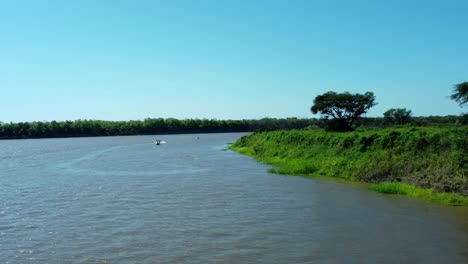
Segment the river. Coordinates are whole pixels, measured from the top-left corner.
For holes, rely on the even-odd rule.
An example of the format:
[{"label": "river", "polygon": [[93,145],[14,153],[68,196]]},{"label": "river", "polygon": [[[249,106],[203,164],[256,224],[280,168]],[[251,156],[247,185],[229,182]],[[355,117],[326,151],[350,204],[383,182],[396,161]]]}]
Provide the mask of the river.
[{"label": "river", "polygon": [[[268,166],[226,149],[227,145],[245,134],[238,133],[216,134],[144,136],[85,138],[16,140],[0,141],[0,263],[343,263],[468,263],[468,209],[459,207],[449,207],[399,196],[385,195],[369,191],[364,186],[278,175],[268,173]],[[155,138],[168,142],[158,146],[150,144]]]}]

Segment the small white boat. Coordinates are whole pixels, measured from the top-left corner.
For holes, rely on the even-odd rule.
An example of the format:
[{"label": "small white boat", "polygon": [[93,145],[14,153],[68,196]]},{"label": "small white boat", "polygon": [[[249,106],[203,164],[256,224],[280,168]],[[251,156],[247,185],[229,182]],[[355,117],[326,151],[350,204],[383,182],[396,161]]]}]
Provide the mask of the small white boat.
[{"label": "small white boat", "polygon": [[153,144],[158,145],[162,144],[166,144],[168,142],[161,140],[155,140],[153,143]]}]

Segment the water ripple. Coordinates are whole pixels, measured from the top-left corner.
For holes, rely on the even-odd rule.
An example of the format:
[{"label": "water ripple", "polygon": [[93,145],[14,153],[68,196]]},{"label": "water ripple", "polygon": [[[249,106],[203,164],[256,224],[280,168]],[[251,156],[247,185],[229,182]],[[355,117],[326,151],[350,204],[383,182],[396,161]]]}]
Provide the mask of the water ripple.
[{"label": "water ripple", "polygon": [[468,212],[463,208],[448,208],[400,197],[378,195],[356,186],[268,174],[266,166],[233,152],[223,150],[228,142],[234,142],[241,134],[198,135],[202,140],[197,141],[193,135],[163,136],[168,144],[157,147],[147,144],[153,137],[119,137],[16,141],[3,142],[0,151],[0,263],[242,263],[421,263],[468,263]]}]

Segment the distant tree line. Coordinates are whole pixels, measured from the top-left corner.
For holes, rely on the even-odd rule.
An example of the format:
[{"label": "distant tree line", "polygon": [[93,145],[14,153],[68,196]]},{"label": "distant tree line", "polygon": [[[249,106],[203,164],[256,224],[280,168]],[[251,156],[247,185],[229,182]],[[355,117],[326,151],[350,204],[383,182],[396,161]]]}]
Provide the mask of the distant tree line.
[{"label": "distant tree line", "polygon": [[361,127],[359,126],[368,127],[384,127],[404,125],[419,126],[449,126],[457,124],[464,125],[468,124],[468,115],[467,114],[459,116],[455,115],[439,116],[422,116],[416,117],[412,116],[404,123],[399,123],[396,119],[385,117],[369,117],[359,118],[355,123],[355,127]]},{"label": "distant tree line", "polygon": [[144,120],[120,121],[86,120],[66,121],[36,122],[0,123],[0,139],[35,138],[66,137],[103,136],[134,135],[169,134],[190,133],[207,133],[230,132],[242,132],[266,130],[293,129],[299,129],[304,128],[313,124],[318,124],[318,120],[314,119],[284,118],[286,119],[267,118],[256,120],[226,120],[204,119],[185,119],[181,120],[173,118],[149,118]]},{"label": "distant tree line", "polygon": [[[320,113],[323,119],[289,118],[282,119],[270,118],[265,118],[257,120],[228,120],[202,119],[148,118],[143,120],[119,121],[88,120],[39,122],[0,123],[0,139],[37,138],[98,136],[143,135],[191,133],[248,132],[285,129],[299,129],[309,127],[319,127],[335,131],[350,131],[359,126],[378,127],[407,124],[420,126],[431,125],[439,125],[468,124],[468,114],[444,116],[412,117],[412,111],[405,108],[392,108],[385,112],[383,117],[361,117],[370,108],[377,104],[374,94],[370,91],[364,94],[338,93],[330,91],[316,97],[310,110],[314,114]],[[468,101],[468,81],[454,85],[453,94],[449,97],[462,107],[466,106]]]},{"label": "distant tree line", "polygon": [[[36,122],[0,123],[0,139],[41,138],[64,137],[107,136],[132,135],[180,134],[185,133],[211,133],[234,132],[246,132],[265,131],[287,129],[300,129],[309,127],[322,128],[328,128],[328,120],[311,118],[288,118],[282,119],[270,118],[266,118],[255,120],[225,120],[203,119],[185,119],[181,120],[173,118],[149,118],[144,120],[119,121],[86,120],[66,121],[58,122],[54,121],[48,122]],[[411,117],[407,124],[416,126],[437,125],[444,126],[453,125],[459,123],[468,124],[468,115],[460,116],[451,115],[448,116]],[[375,127],[382,127],[402,124],[387,117],[360,117],[354,121],[354,126]]]}]

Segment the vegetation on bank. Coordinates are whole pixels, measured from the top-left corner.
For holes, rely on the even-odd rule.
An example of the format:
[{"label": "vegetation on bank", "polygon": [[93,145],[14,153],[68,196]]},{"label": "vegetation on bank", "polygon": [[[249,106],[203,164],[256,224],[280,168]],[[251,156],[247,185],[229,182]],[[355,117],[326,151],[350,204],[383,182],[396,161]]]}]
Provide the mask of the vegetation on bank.
[{"label": "vegetation on bank", "polygon": [[[88,120],[64,121],[59,122],[55,121],[48,122],[44,121],[11,123],[4,123],[0,122],[0,139],[37,138],[66,137],[103,136],[134,135],[172,134],[189,133],[243,132],[266,131],[286,129],[299,129],[309,127],[319,128],[328,126],[324,120],[313,118],[284,118],[280,119],[272,118],[266,118],[255,120],[225,120],[203,119],[185,119],[181,120],[173,118],[149,118],[144,120],[118,121]],[[456,124],[468,124],[468,115],[460,116],[451,115],[445,116],[411,117],[411,123],[418,126],[448,126]],[[384,127],[392,124],[384,117],[375,117],[371,118],[360,118],[354,122],[356,126],[375,127]]]},{"label": "vegetation on bank", "polygon": [[[413,126],[382,128],[361,128],[349,133],[329,132],[317,129],[263,132],[255,133],[238,140],[231,148],[242,153],[252,156],[261,161],[273,165],[272,171],[276,173],[306,176],[324,176],[375,183],[391,182],[391,184],[370,185],[373,190],[390,193],[397,193],[432,200],[438,200],[449,204],[468,205],[468,127],[461,125],[448,127],[417,127]],[[426,189],[419,189],[414,186]]]},{"label": "vegetation on bank", "polygon": [[382,182],[384,183],[370,184],[369,189],[379,192],[389,194],[394,194],[405,195],[410,197],[422,199],[436,202],[440,202],[447,205],[461,205],[468,206],[468,198],[456,193],[440,192],[436,192],[430,189],[427,189],[399,182]]},{"label": "vegetation on bank", "polygon": [[168,134],[193,133],[239,132],[266,130],[291,129],[296,128],[305,128],[318,120],[291,118],[285,118],[281,119],[271,118],[267,118],[256,120],[226,120],[204,119],[187,119],[181,120],[173,118],[148,118],[144,120],[120,121],[86,120],[67,121],[59,122],[54,121],[48,122],[36,122],[0,123],[0,139],[31,138],[72,137],[97,136],[141,135]]}]

